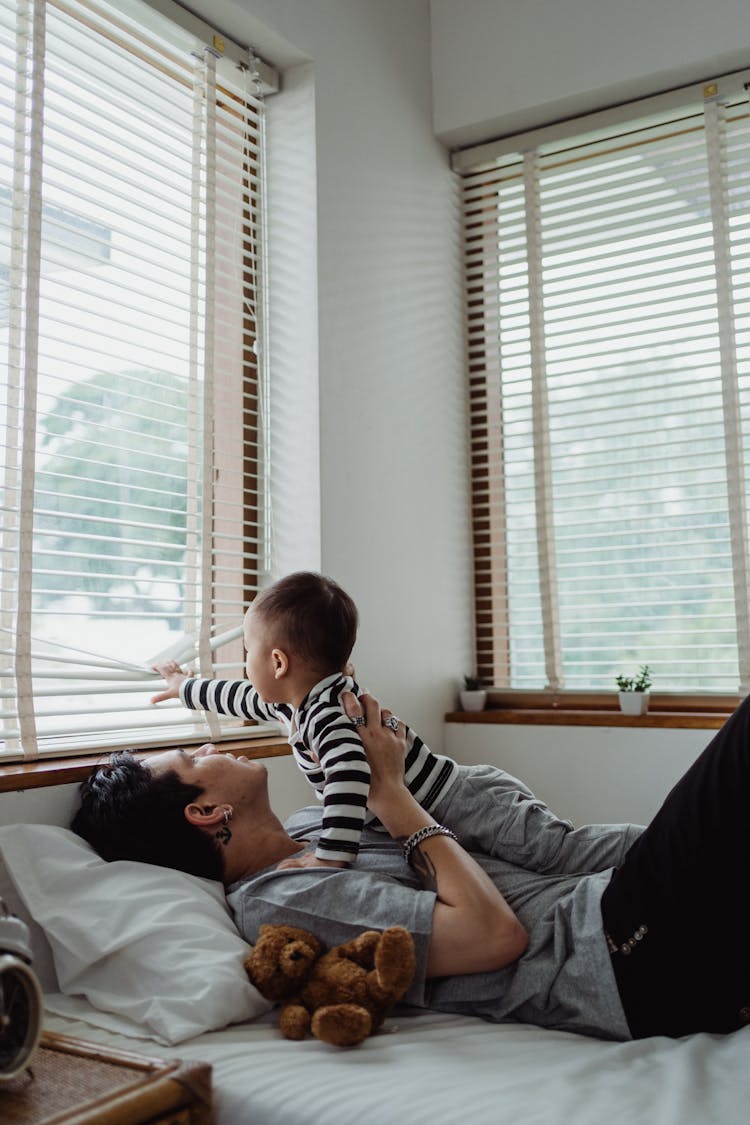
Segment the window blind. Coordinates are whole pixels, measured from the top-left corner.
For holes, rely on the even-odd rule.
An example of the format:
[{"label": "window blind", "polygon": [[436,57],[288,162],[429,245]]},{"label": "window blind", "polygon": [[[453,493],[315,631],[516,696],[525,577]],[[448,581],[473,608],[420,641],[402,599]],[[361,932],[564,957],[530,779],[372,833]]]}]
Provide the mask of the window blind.
[{"label": "window blind", "polygon": [[615,675],[648,662],[659,690],[733,692],[750,690],[747,497],[750,442],[750,116],[744,74],[706,85],[699,98],[668,96],[666,110],[653,100],[589,131],[568,121],[557,137],[552,130],[458,154],[455,163],[463,177],[478,673],[501,688],[612,689]]},{"label": "window blind", "polygon": [[169,704],[152,707],[148,700],[161,684],[151,665],[162,654],[174,655],[204,675],[242,676],[243,651],[238,629],[263,567],[264,431],[259,393],[263,361],[263,97],[268,68],[188,16],[162,2],[157,11],[139,0],[0,0],[0,488],[2,497],[0,627],[0,754],[8,757],[221,737],[234,728]]}]

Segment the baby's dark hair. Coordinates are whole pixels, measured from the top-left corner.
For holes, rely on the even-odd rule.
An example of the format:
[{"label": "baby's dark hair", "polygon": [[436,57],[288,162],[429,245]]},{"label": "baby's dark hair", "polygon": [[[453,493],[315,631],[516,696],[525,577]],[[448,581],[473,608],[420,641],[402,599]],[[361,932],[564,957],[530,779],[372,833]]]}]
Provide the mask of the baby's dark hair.
[{"label": "baby's dark hair", "polygon": [[315,572],[296,572],[281,579],[258,594],[253,603],[253,616],[271,626],[277,633],[279,643],[324,673],[340,672],[348,661],[356,640],[358,621],[357,608],[350,596],[332,579]]}]

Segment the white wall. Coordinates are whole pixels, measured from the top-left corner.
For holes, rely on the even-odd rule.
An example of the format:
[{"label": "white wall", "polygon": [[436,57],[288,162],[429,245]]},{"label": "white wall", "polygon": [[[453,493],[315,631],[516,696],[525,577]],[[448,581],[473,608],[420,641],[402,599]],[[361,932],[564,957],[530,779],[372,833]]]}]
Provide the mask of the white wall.
[{"label": "white wall", "polygon": [[747,66],[750,62],[750,10],[745,0],[570,0],[431,0],[435,133],[448,144],[458,146],[517,131]]},{"label": "white wall", "polygon": [[491,726],[447,723],[446,752],[463,763],[491,762],[522,780],[559,815],[579,824],[602,822],[645,824],[652,818],[670,789],[714,736],[711,730],[637,730],[607,727],[542,727],[521,725]]},{"label": "white wall", "polygon": [[[319,455],[309,446],[292,474],[306,497],[320,478],[319,546],[302,508],[284,513],[275,562],[281,569],[310,564],[319,550],[322,568],[343,583],[360,605],[361,626],[355,661],[360,678],[396,710],[402,710],[437,748],[442,743],[442,713],[454,703],[456,678],[471,665],[471,601],[459,227],[456,190],[446,151],[433,137],[428,0],[193,0],[190,7],[241,42],[249,39],[271,62],[296,64],[285,89],[272,106],[271,127],[285,131],[294,113],[314,131],[314,142],[301,174],[307,179],[313,159],[314,211],[315,245],[298,253],[303,276],[296,295],[304,340],[301,344],[292,302],[276,287],[274,349],[287,349],[287,371],[300,364],[299,386],[309,405],[290,419],[293,428],[306,421],[310,433],[320,434],[319,468],[311,462]],[[271,225],[286,252],[294,245],[278,206]],[[288,206],[297,231],[305,230],[300,194]],[[306,276],[314,254],[314,282]],[[310,309],[317,309],[314,330],[309,323]]]}]

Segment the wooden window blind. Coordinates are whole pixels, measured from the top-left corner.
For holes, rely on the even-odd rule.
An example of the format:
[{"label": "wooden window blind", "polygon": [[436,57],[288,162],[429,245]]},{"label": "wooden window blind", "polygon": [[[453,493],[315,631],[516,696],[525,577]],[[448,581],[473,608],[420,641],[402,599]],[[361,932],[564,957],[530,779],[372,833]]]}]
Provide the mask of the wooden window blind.
[{"label": "wooden window blind", "polygon": [[750,614],[748,604],[748,456],[750,452],[750,115],[745,74],[737,74],[604,115],[454,154],[454,166],[463,178],[477,655],[477,672],[499,688],[611,691],[615,674],[648,662],[659,691],[731,693],[750,689]]},{"label": "wooden window blind", "polygon": [[141,745],[231,735],[233,727],[171,705],[149,706],[159,681],[150,667],[164,652],[192,662],[202,674],[241,675],[243,653],[238,627],[263,565],[264,426],[262,402],[264,96],[270,72],[251,52],[228,43],[176,6],[131,0],[0,0],[0,492],[2,497],[0,635],[0,758],[31,757],[116,745]]}]

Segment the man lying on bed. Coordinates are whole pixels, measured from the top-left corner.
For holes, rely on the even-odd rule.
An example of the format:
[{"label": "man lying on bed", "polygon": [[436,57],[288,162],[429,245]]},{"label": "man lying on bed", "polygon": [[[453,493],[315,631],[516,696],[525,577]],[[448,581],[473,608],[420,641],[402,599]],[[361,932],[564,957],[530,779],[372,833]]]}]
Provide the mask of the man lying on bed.
[{"label": "man lying on bed", "polygon": [[322,815],[319,809],[302,809],[283,826],[270,807],[264,765],[218,752],[213,746],[159,753],[139,762],[127,753],[114,754],[81,787],[81,805],[72,826],[107,859],[125,858],[166,865],[224,881],[239,930],[252,943],[262,923],[285,923],[308,928],[328,946],[348,940],[363,930],[401,923],[414,935],[418,969],[407,1000],[417,1006],[516,1021],[614,1039],[704,1031],[726,1033],[750,1022],[750,939],[746,904],[750,855],[747,809],[750,795],[750,701],[746,700],[670,794],[648,829],[604,824],[577,829],[557,818],[510,774],[496,789],[503,811],[502,859],[466,851],[452,837],[433,830],[437,824],[403,784],[404,739],[381,722],[386,715],[373,698],[347,695],[343,703],[350,717],[365,715],[360,732],[372,773],[369,806],[390,834],[365,829],[356,867],[306,868],[284,864],[316,846]]}]

